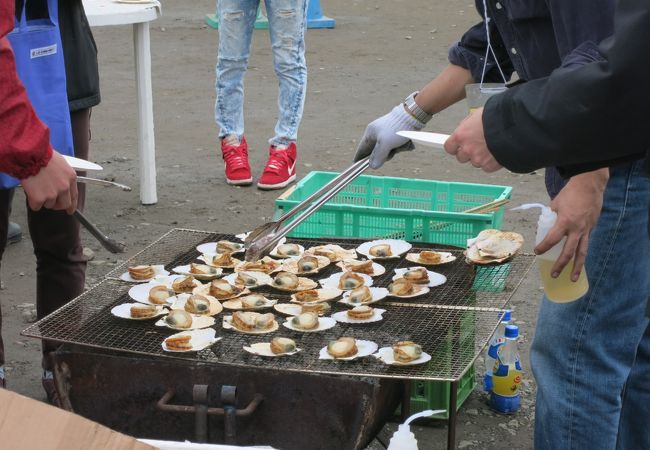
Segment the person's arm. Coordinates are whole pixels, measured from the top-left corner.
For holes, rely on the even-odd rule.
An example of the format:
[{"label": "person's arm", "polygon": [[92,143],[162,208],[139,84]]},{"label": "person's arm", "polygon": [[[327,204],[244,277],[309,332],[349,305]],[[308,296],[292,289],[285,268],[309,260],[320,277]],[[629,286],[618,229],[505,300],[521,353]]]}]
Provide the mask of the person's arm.
[{"label": "person's arm", "polygon": [[14,5],[13,1],[1,0],[0,5],[0,137],[0,171],[7,173],[20,179],[32,209],[38,210],[42,207],[53,209],[64,209],[69,213],[74,212],[77,202],[76,174],[59,153],[53,150],[49,141],[49,130],[37,117],[28,99],[25,91],[17,75],[13,53],[5,36],[13,29],[14,17],[13,9]]}]

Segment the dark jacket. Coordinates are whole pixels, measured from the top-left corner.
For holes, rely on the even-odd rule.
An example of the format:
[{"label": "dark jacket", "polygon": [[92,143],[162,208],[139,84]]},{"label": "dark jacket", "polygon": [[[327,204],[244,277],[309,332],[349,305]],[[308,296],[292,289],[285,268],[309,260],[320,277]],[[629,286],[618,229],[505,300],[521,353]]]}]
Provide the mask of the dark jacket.
[{"label": "dark jacket", "polygon": [[488,146],[499,163],[513,171],[523,173],[553,165],[560,165],[566,173],[571,174],[608,166],[625,160],[641,158],[650,147],[650,102],[648,98],[650,91],[650,18],[650,3],[646,0],[620,0],[615,18],[615,36],[602,43],[601,50],[606,59],[573,69],[558,69],[548,78],[530,81],[488,100],[483,113],[483,125]]},{"label": "dark jacket", "polygon": [[[69,107],[71,112],[91,107],[100,103],[99,79],[97,56],[97,48],[83,8],[82,0],[59,0],[59,24],[66,68],[67,88]],[[27,13],[29,18],[47,17],[47,0],[29,0]],[[17,18],[22,12],[24,0],[14,0]]]}]

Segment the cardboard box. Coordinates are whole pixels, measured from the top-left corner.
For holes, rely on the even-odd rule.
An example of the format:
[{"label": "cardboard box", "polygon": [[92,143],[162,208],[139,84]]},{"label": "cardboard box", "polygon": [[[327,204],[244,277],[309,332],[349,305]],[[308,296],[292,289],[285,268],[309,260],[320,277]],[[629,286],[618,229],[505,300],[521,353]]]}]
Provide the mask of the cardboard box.
[{"label": "cardboard box", "polygon": [[75,414],[63,410],[0,388],[0,447],[4,449],[19,450],[153,450],[157,448],[138,441],[131,437],[114,431],[104,426]]}]

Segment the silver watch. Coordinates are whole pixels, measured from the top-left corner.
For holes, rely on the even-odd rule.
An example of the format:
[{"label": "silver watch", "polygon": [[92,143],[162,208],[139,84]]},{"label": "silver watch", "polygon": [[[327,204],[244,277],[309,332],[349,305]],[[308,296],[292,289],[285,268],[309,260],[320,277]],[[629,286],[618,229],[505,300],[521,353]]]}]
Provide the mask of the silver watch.
[{"label": "silver watch", "polygon": [[415,97],[418,95],[419,91],[415,91],[408,96],[404,101],[404,105],[408,112],[415,118],[422,123],[425,124],[431,119],[433,115],[423,110],[415,101]]}]

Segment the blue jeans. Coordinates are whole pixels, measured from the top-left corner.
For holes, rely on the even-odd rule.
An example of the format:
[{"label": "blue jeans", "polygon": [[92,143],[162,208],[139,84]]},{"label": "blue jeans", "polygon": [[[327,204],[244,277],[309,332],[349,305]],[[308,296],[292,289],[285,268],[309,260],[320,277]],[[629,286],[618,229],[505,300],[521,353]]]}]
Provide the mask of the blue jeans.
[{"label": "blue jeans", "polygon": [[648,236],[648,211],[650,200],[650,180],[641,173],[641,164],[636,162],[612,168],[604,199],[603,211],[591,235],[586,267],[590,285],[588,293],[577,301],[564,304],[552,303],[546,297],[542,301],[530,356],[533,372],[538,385],[534,442],[536,450],[579,450],[650,449],[650,321],[644,314],[650,295],[650,240]]},{"label": "blue jeans", "polygon": [[[307,74],[304,39],[306,24],[306,14],[307,0],[265,0],[275,72],[279,81],[278,110],[278,119],[275,128],[275,136],[268,141],[272,145],[286,145],[297,139],[297,132],[302,116],[306,92]],[[216,69],[216,81],[217,96],[215,110],[215,118],[220,129],[219,136],[236,135],[241,139],[244,133],[244,122],[243,109],[244,91],[243,80],[248,64],[252,36],[257,8],[260,0],[219,0],[217,4],[219,17],[219,40],[218,59]]]}]

